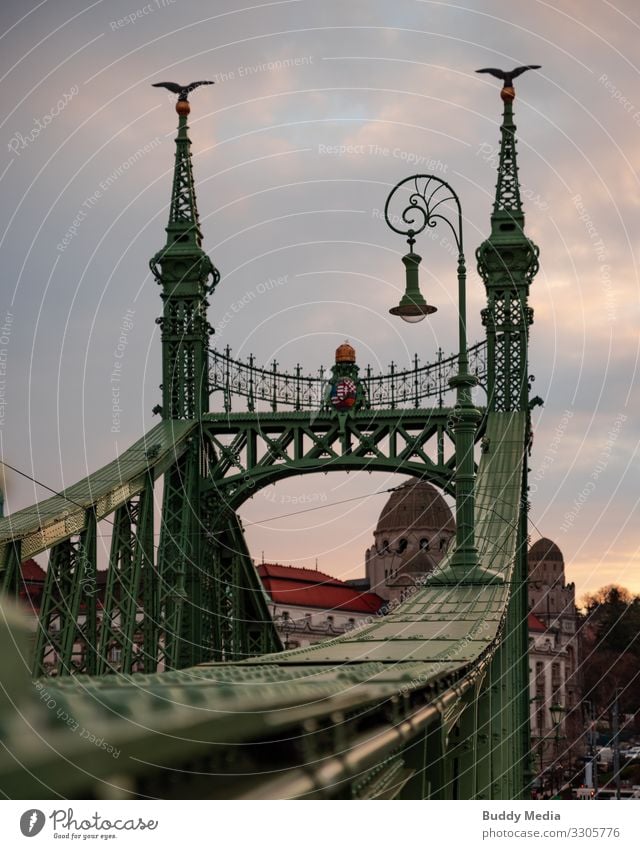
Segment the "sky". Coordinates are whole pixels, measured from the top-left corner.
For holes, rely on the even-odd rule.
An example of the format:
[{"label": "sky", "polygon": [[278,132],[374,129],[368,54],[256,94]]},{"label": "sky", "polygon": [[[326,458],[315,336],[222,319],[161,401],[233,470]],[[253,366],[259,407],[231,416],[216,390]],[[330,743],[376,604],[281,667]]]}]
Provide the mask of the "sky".
[{"label": "sky", "polygon": [[[165,242],[176,119],[172,99],[152,81],[212,79],[216,83],[191,95],[190,131],[205,248],[223,275],[208,311],[216,346],[310,372],[332,363],[335,347],[347,337],[356,348],[360,366],[408,365],[414,353],[429,362],[438,347],[454,352],[456,329],[455,263],[438,242],[420,243],[423,292],[439,311],[422,324],[408,326],[387,314],[402,293],[404,241],[387,228],[380,214],[392,185],[415,172],[432,172],[451,183],[462,199],[468,270],[469,342],[482,339],[480,312],[486,300],[472,254],[489,232],[501,108],[498,81],[473,70],[533,63],[543,65],[516,80],[515,115],[527,234],[539,245],[541,266],[530,292],[534,315],[530,351],[533,392],[545,400],[534,412],[535,441],[531,461],[531,541],[542,535],[557,541],[579,596],[613,581],[638,592],[638,268],[640,88],[637,61],[640,13],[634,2],[478,2],[287,0],[264,3],[192,0],[100,0],[96,2],[4,0],[0,13],[0,69],[3,103],[0,125],[0,259],[2,270],[0,314],[0,447],[3,459],[54,489],[71,484],[111,460],[158,422],[151,412],[160,399],[159,291],[148,270],[148,260]],[[333,473],[292,478],[260,492],[240,510],[255,559],[312,566],[339,577],[360,577],[386,489],[403,481],[399,475]],[[5,510],[15,511],[49,494],[24,477],[7,474]],[[121,409],[114,427],[110,377],[116,349],[122,354]]]}]

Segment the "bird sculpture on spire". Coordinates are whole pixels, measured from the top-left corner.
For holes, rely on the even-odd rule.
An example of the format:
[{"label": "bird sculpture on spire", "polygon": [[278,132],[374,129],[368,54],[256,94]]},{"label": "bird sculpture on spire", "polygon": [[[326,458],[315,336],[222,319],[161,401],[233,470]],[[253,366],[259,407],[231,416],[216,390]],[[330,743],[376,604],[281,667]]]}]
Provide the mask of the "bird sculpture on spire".
[{"label": "bird sculpture on spire", "polygon": [[196,81],[184,86],[173,82],[160,82],[151,85],[155,87],[165,87],[170,91],[178,95],[178,102],[183,101],[188,101],[188,94],[199,86],[214,84],[214,81],[202,80],[204,81]]},{"label": "bird sculpture on spire", "polygon": [[505,71],[495,68],[485,68],[476,70],[476,73],[488,73],[503,81],[503,87],[501,93],[503,100],[513,100],[515,96],[515,91],[513,87],[513,79],[528,70],[538,69],[542,67],[541,65],[527,65],[517,67],[511,71]]}]

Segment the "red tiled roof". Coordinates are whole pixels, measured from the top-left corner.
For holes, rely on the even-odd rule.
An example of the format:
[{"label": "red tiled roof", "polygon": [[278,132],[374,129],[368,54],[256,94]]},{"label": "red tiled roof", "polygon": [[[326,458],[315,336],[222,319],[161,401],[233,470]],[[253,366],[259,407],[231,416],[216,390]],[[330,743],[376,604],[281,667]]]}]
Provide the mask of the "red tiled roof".
[{"label": "red tiled roof", "polygon": [[21,564],[21,572],[23,581],[40,581],[44,582],[45,578],[45,573],[38,563],[32,559],[28,559]]},{"label": "red tiled roof", "polygon": [[544,624],[535,614],[530,612],[528,615],[528,630],[530,631],[543,632],[547,630],[547,628]]},{"label": "red tiled roof", "polygon": [[324,573],[309,569],[283,566],[279,564],[261,564],[256,568],[264,586],[272,601],[279,604],[317,608],[324,610],[335,610],[368,613],[375,613],[384,604],[383,599],[374,593],[368,592],[363,593],[339,580]]}]

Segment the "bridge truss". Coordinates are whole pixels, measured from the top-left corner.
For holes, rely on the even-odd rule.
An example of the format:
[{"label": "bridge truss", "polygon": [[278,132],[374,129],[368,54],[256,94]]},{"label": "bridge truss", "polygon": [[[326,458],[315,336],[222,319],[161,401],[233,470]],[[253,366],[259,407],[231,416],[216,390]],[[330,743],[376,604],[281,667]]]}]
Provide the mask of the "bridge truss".
[{"label": "bridge truss", "polygon": [[[187,130],[188,103],[180,102],[175,171],[167,243],[150,263],[162,291],[163,396],[160,423],[113,463],[52,498],[0,520],[0,577],[5,596],[0,624],[7,649],[0,673],[0,790],[13,797],[447,798],[521,798],[526,789],[529,764],[526,559],[527,536],[526,451],[529,442],[528,291],[537,267],[537,249],[526,236],[518,188],[511,100],[505,99],[499,174],[490,235],[476,254],[489,299],[483,317],[488,339],[470,350],[472,367],[488,393],[475,441],[483,437],[475,481],[475,538],[480,566],[466,578],[453,568],[450,554],[408,600],[360,629],[309,648],[283,652],[236,511],[253,493],[288,476],[323,471],[368,470],[408,474],[454,494],[456,409],[444,401],[453,361],[438,355],[432,364],[376,376],[351,365],[312,377],[266,369],[209,350],[206,310],[220,275],[202,249]],[[46,551],[49,559],[35,636],[6,598],[20,594],[23,562]],[[347,375],[358,391],[353,409],[342,411],[331,401],[331,387]],[[97,535],[106,526],[112,538],[106,573],[98,568]],[[209,395],[222,392],[222,411],[209,412]],[[232,411],[233,398],[243,398],[245,411]],[[161,500],[158,543],[156,539],[156,500]],[[31,655],[33,683],[23,659]]]}]

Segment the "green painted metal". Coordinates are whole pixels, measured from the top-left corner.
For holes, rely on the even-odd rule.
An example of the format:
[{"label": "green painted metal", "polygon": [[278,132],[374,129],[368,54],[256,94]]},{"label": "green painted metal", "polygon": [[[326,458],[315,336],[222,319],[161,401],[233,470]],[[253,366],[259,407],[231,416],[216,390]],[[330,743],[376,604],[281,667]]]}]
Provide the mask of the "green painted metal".
[{"label": "green painted metal", "polygon": [[59,494],[0,519],[0,572],[4,572],[4,565],[11,549],[19,541],[21,545],[20,555],[23,561],[53,547],[57,543],[85,530],[88,509],[93,510],[99,522],[143,489],[151,468],[155,480],[177,461],[186,448],[186,440],[195,427],[193,422],[168,421],[160,423],[111,463],[79,482],[63,490]]},{"label": "green painted metal", "polygon": [[57,543],[52,549],[46,576],[42,606],[38,627],[33,668],[34,677],[46,674],[60,675],[84,672],[95,675],[97,671],[96,648],[97,624],[97,561],[95,512],[89,509],[81,533]]},{"label": "green painted metal", "polygon": [[158,319],[162,333],[162,416],[166,419],[197,420],[208,408],[209,399],[208,378],[208,344],[212,329],[207,320],[207,295],[213,291],[221,277],[202,247],[202,236],[198,215],[187,121],[188,110],[178,109],[179,115],[172,194],[166,244],[151,260],[150,267],[162,289],[161,294],[164,306],[162,318]]},{"label": "green painted metal", "polygon": [[[476,432],[482,414],[474,407],[471,391],[478,381],[470,372],[466,328],[466,268],[463,239],[462,208],[459,197],[450,184],[432,174],[418,174],[404,179],[391,190],[385,205],[385,219],[388,226],[396,232],[407,236],[409,254],[403,257],[407,278],[407,290],[399,306],[390,311],[410,321],[421,320],[436,309],[427,305],[418,288],[418,267],[421,260],[412,250],[417,236],[427,229],[440,225],[447,226],[454,239],[457,250],[458,315],[458,369],[448,382],[456,391],[455,413],[452,420],[456,447],[455,489],[456,509],[456,540],[455,551],[449,566],[451,577],[457,580],[482,582],[493,579],[493,575],[482,573],[478,567],[477,549],[474,538],[474,480],[475,470],[473,451]],[[394,214],[393,209],[399,199],[401,212]]]},{"label": "green painted metal", "polygon": [[[403,787],[423,770],[431,798],[452,796],[451,763],[447,753],[451,733],[461,716],[461,698],[474,691],[500,649],[515,560],[526,415],[522,413],[491,414],[486,427],[493,449],[482,456],[478,477],[479,558],[505,580],[488,586],[444,586],[435,579],[394,611],[361,631],[312,647],[232,663],[211,663],[184,670],[153,675],[79,677],[43,681],[42,685],[61,711],[120,751],[118,761],[52,720],[39,691],[33,689],[28,699],[52,748],[32,747],[23,733],[32,775],[25,774],[7,754],[0,755],[0,786],[11,780],[15,794],[34,795],[39,782],[53,782],[62,794],[104,793],[106,779],[127,793],[149,792],[159,794],[170,770],[190,769],[197,757],[208,778],[201,786],[172,784],[172,795],[273,796],[348,797],[355,782],[367,793],[369,772],[399,756],[410,774]],[[428,763],[412,764],[402,756],[406,748],[440,722],[441,778],[431,763],[436,737],[428,733],[426,747]],[[315,739],[321,759],[309,764],[302,746],[276,743],[294,732]],[[491,755],[493,773],[499,776],[505,771],[493,748]],[[10,730],[12,740],[20,740],[17,714]],[[72,765],[61,771],[57,752],[62,752]],[[262,741],[264,745],[234,748],[235,743]],[[126,763],[127,783],[116,777]]]},{"label": "green painted metal", "polygon": [[[209,370],[210,388],[211,394],[222,393],[222,405],[225,412],[231,412],[235,401],[251,412],[261,407],[277,412],[291,408],[297,411],[307,409],[315,411],[330,409],[330,404],[327,398],[327,368],[321,367],[313,374],[304,374],[300,365],[289,371],[282,371],[276,361],[268,368],[261,368],[255,365],[255,358],[251,355],[245,361],[232,358],[229,346],[222,351],[210,349]],[[421,365],[418,355],[414,355],[411,368],[399,369],[396,363],[391,362],[386,372],[375,374],[369,365],[362,369],[359,379],[364,391],[364,406],[382,409],[411,407],[422,408],[427,398],[438,407],[445,407],[445,397],[451,392],[450,379],[458,370],[458,354],[446,357],[440,348],[431,362]],[[468,348],[469,368],[479,385],[486,391],[487,371],[486,360],[487,344],[485,339]]]},{"label": "green painted metal", "polygon": [[[184,104],[180,108],[174,179],[166,245],[151,262],[162,289],[163,422],[116,461],[61,494],[0,521],[0,566],[4,590],[18,591],[20,562],[44,550],[50,551],[41,615],[34,641],[22,620],[3,602],[0,637],[10,649],[0,670],[0,692],[12,692],[12,704],[0,700],[0,791],[12,797],[45,798],[51,793],[68,796],[294,798],[519,798],[525,787],[529,746],[526,639],[527,447],[529,440],[528,291],[537,267],[537,249],[526,236],[519,192],[511,99],[506,97],[492,233],[478,251],[478,266],[487,289],[488,406],[481,424],[472,403],[465,333],[465,274],[461,226],[458,218],[460,325],[456,407],[398,408],[391,374],[389,408],[373,409],[363,380],[355,409],[340,413],[324,402],[303,413],[301,375],[293,387],[293,411],[234,413],[209,413],[207,299],[220,277],[202,249]],[[315,646],[283,652],[235,510],[256,491],[290,475],[354,469],[401,472],[433,481],[458,497],[458,545],[420,589],[387,616],[374,617],[361,628]],[[113,527],[103,611],[97,606],[97,528],[107,520]],[[35,643],[35,673],[56,672],[57,676],[30,684],[23,660],[30,641]],[[163,478],[159,544],[154,548],[153,486]],[[484,434],[477,473],[473,445]],[[238,394],[259,401],[254,386]]]},{"label": "green painted metal", "polygon": [[435,409],[361,410],[346,416],[320,411],[311,416],[305,412],[213,414],[204,416],[202,426],[218,459],[211,467],[204,491],[234,509],[260,489],[292,475],[343,470],[383,471],[408,474],[432,481],[451,493],[455,466],[454,437],[453,428],[456,412],[452,407]]},{"label": "green painted metal", "polygon": [[487,329],[489,386],[488,391],[488,408],[498,410],[526,409],[528,404],[529,381],[528,368],[528,329],[533,321],[533,311],[528,305],[529,288],[539,266],[538,261],[539,249],[524,233],[524,215],[519,191],[515,133],[516,129],[513,119],[512,98],[505,98],[496,193],[491,221],[491,234],[476,251],[478,269],[487,289],[487,306],[482,312],[483,323]]},{"label": "green painted metal", "polygon": [[[149,603],[149,596],[154,584],[153,483],[151,476],[136,499],[131,499],[117,509],[114,518],[103,613],[101,618],[97,660],[98,674],[104,674],[110,671],[129,672],[156,670],[155,657],[152,664],[138,647],[153,645],[153,629],[155,625],[155,607]],[[144,640],[136,639],[140,631],[144,633]]]}]

